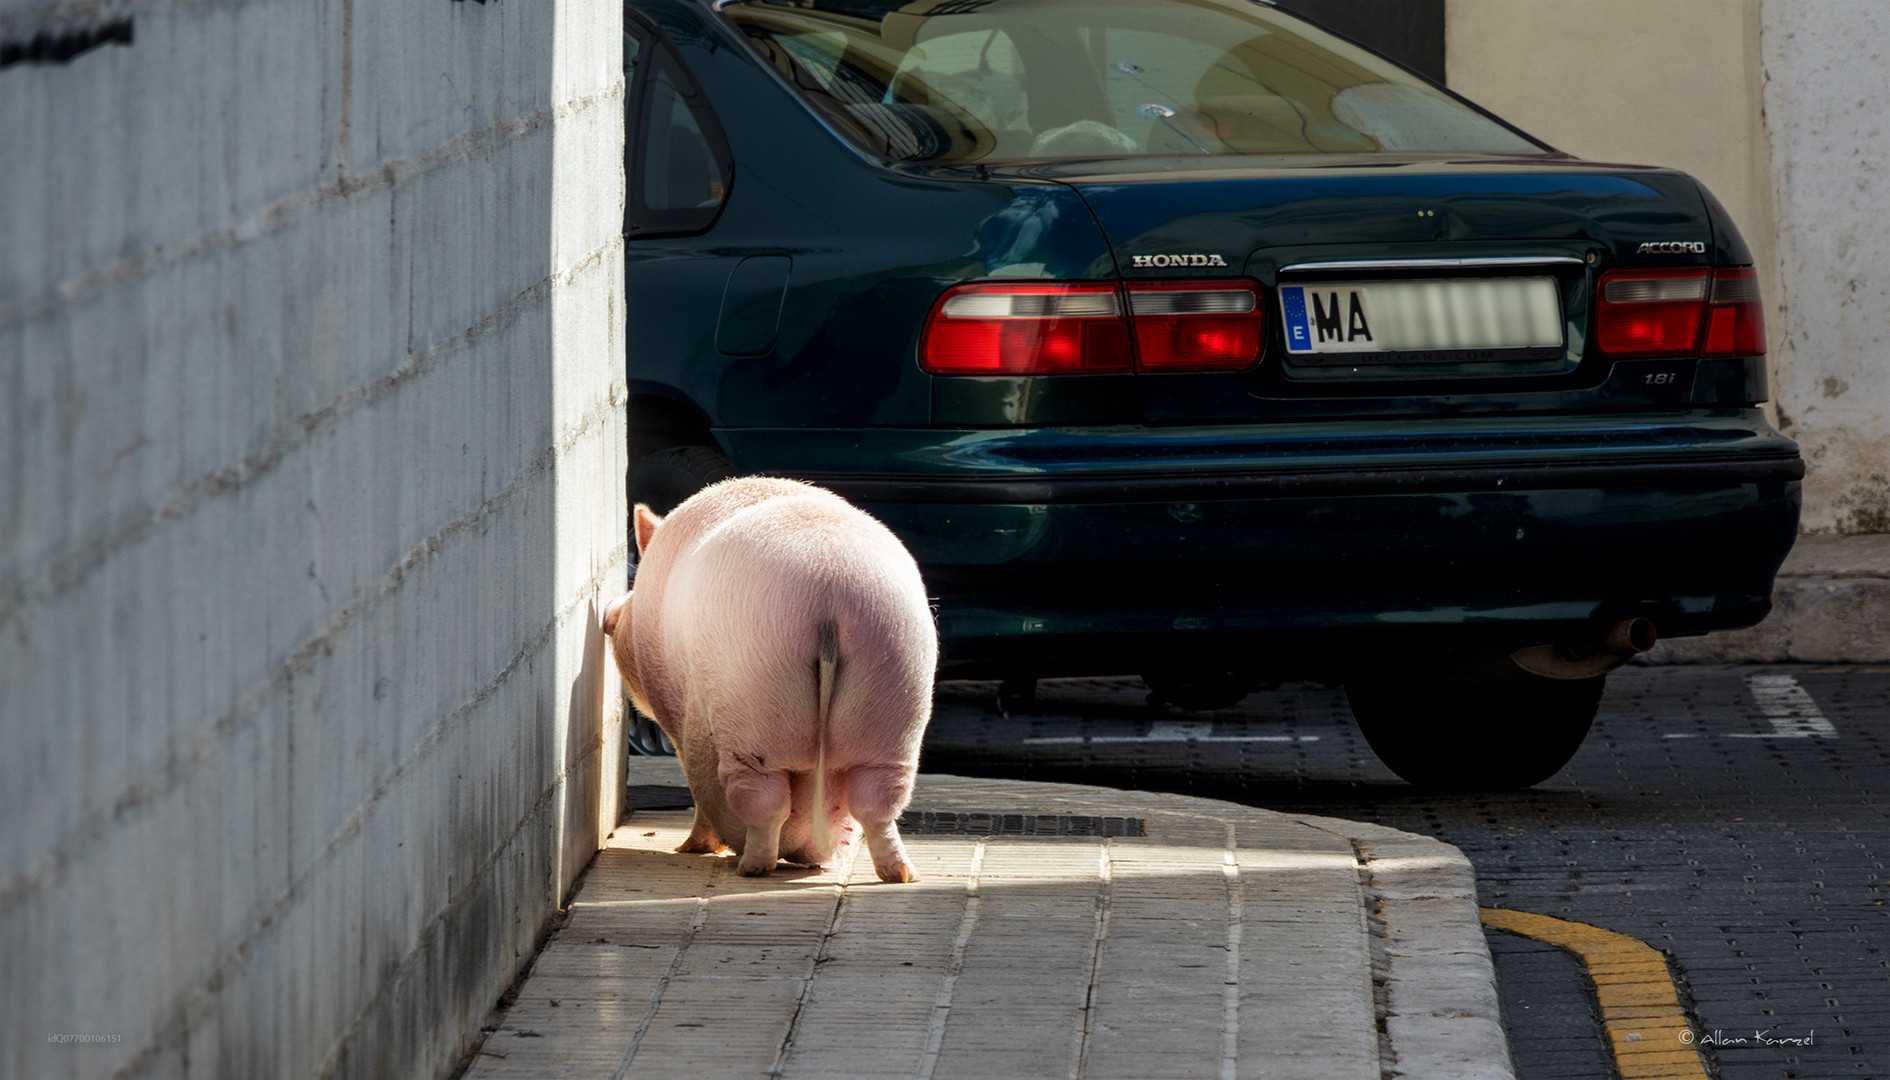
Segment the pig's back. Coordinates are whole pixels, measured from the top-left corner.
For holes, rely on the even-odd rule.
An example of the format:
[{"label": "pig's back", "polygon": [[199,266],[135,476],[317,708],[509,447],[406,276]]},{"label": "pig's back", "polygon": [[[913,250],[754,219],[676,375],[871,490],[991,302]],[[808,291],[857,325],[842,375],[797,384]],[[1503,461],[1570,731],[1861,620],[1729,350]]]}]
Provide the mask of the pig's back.
[{"label": "pig's back", "polygon": [[649,547],[640,554],[631,596],[632,634],[642,688],[657,716],[678,727],[685,719],[682,696],[685,674],[679,655],[681,644],[664,629],[681,621],[666,614],[672,607],[669,586],[673,566],[690,563],[703,539],[730,517],[763,501],[816,490],[800,482],[770,478],[742,477],[717,483],[696,493],[665,517]]},{"label": "pig's back", "polygon": [[818,705],[815,673],[822,625],[833,625],[838,653],[828,730],[828,767],[841,769],[853,763],[915,761],[929,702],[938,645],[922,580],[910,554],[888,528],[824,489],[795,485],[733,509],[695,535],[692,550],[676,552],[659,618],[690,699],[681,703],[692,717],[705,708],[722,717],[755,716],[754,730],[717,721],[716,741],[723,748],[770,752],[787,768],[812,767]]}]

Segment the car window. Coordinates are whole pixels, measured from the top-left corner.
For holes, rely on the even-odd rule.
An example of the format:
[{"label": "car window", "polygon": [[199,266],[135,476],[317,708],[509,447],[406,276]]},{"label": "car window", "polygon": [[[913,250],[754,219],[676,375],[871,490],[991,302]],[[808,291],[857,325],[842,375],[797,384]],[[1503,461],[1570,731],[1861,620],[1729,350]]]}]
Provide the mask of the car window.
[{"label": "car window", "polygon": [[1028,96],[1022,83],[1023,69],[1020,54],[1009,34],[1000,29],[942,33],[913,48],[905,55],[892,81],[882,95],[881,103],[895,102],[918,95],[941,98],[971,115],[980,125],[1003,136],[1029,137]]},{"label": "car window", "polygon": [[827,32],[816,31],[785,38],[782,43],[798,61],[814,74],[824,86],[831,87],[847,46],[846,36],[839,31]]},{"label": "car window", "polygon": [[697,119],[674,82],[670,72],[659,68],[654,74],[649,92],[648,123],[643,141],[642,170],[644,205],[654,211],[710,208],[722,199],[722,186],[713,153]]},{"label": "car window", "polygon": [[1540,154],[1546,149],[1381,57],[1294,18],[1246,0],[1097,0],[1077,6],[1056,0],[943,0],[930,6],[881,0],[798,0],[793,6],[749,0],[724,8],[758,51],[843,132],[876,153],[907,160],[994,162],[1125,155],[1371,153]]},{"label": "car window", "polygon": [[[645,50],[645,32],[632,8],[626,1],[623,12],[623,55],[625,127],[624,154],[624,178],[627,189],[635,183],[635,164],[637,160],[638,106],[642,84],[638,77],[641,57]],[[624,219],[624,233],[632,232],[632,220],[636,215],[635,199],[626,192]]]},{"label": "car window", "polygon": [[636,118],[626,140],[626,175],[630,189],[628,232],[634,235],[687,233],[709,228],[727,197],[730,171],[726,144],[702,94],[670,50],[645,41],[633,58],[626,43],[626,67],[648,67],[632,97],[631,115]]}]

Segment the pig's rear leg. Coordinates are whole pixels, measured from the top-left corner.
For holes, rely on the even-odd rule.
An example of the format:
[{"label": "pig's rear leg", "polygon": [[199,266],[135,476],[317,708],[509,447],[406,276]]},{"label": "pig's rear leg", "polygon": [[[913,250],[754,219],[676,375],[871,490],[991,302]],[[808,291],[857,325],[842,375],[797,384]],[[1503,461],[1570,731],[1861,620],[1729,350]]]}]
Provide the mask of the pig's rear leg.
[{"label": "pig's rear leg", "polygon": [[698,807],[695,812],[694,824],[689,835],[676,851],[680,853],[696,853],[719,854],[727,849],[702,809]]},{"label": "pig's rear leg", "polygon": [[738,869],[743,876],[759,876],[770,873],[779,859],[780,833],[791,812],[791,790],[786,772],[757,772],[745,768],[723,773],[727,802],[738,818],[748,824]]},{"label": "pig's rear leg", "polygon": [[913,882],[919,880],[916,869],[906,855],[897,827],[897,818],[911,798],[912,769],[899,766],[866,766],[853,768],[848,778],[847,788],[849,807],[853,817],[859,822],[878,877],[886,882]]}]

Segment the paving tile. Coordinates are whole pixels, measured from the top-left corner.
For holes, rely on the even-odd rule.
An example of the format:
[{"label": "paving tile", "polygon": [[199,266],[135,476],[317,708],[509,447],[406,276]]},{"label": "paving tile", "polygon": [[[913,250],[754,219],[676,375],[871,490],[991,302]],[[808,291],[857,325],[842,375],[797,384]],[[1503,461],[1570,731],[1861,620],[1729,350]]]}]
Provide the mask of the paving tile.
[{"label": "paving tile", "polygon": [[1054,824],[1060,814],[1142,820],[1144,836],[913,834],[906,845],[924,880],[911,886],[878,884],[864,860],[752,879],[732,874],[732,859],[673,853],[691,823],[686,811],[638,811],[612,838],[469,1076],[610,1076],[623,1064],[632,1077],[931,1077],[1067,1078],[1079,1060],[1090,1079],[1219,1076],[1231,1045],[1237,1075],[1366,1080],[1380,1075],[1367,929],[1355,849],[1333,833],[1258,811],[1120,792],[1100,806],[1094,791],[942,780],[922,781],[919,805],[928,811],[1025,815]]}]

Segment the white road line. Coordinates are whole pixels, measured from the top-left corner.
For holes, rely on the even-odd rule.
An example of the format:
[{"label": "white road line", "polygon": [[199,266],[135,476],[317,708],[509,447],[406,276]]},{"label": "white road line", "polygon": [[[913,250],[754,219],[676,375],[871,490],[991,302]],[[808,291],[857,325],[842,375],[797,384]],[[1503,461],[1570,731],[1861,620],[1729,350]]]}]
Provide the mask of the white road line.
[{"label": "white road line", "polygon": [[1320,736],[1213,736],[1213,722],[1167,721],[1155,721],[1146,735],[1126,736],[1103,735],[1091,736],[1063,736],[1027,737],[1021,742],[1032,745],[1055,744],[1179,742],[1264,743],[1318,742]]},{"label": "white road line", "polygon": [[1204,739],[1212,736],[1213,722],[1163,721],[1154,721],[1146,738],[1151,741],[1184,741],[1192,739]]},{"label": "white road line", "polygon": [[[1793,675],[1756,674],[1747,677],[1747,686],[1752,697],[1772,726],[1772,731],[1763,733],[1724,733],[1724,737],[1742,739],[1777,739],[1838,738],[1838,732]],[[1668,733],[1662,739],[1689,739],[1715,736],[1698,733]]]},{"label": "white road line", "polygon": [[1756,674],[1747,678],[1747,685],[1754,699],[1773,726],[1773,732],[1762,734],[1733,734],[1733,738],[1836,738],[1838,731],[1821,712],[1816,703],[1792,675]]}]

